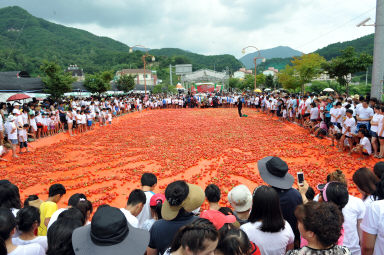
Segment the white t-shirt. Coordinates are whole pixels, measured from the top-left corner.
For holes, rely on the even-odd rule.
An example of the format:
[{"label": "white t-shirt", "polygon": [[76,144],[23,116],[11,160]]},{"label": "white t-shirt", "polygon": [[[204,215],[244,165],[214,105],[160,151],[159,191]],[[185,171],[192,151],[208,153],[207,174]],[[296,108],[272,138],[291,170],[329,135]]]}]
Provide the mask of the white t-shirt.
[{"label": "white t-shirt", "polygon": [[294,242],[294,234],[290,225],[286,220],[285,223],[285,228],[279,232],[274,233],[264,232],[259,229],[261,226],[261,222],[249,223],[244,224],[240,227],[248,236],[250,241],[254,242],[259,249],[262,255],[280,255],[286,253],[286,247]]},{"label": "white t-shirt", "polygon": [[310,119],[313,120],[317,120],[319,116],[319,112],[317,107],[313,107],[312,109],[311,107],[310,114]]},{"label": "white t-shirt", "polygon": [[134,216],[127,210],[124,208],[119,209],[122,211],[126,218],[129,224],[136,228],[140,227],[139,226],[139,222],[138,219]]},{"label": "white t-shirt", "polygon": [[334,107],[330,109],[331,118],[331,122],[335,123],[337,122],[336,117],[338,117],[340,114],[340,112],[338,108],[334,108]]},{"label": "white t-shirt", "polygon": [[375,201],[368,207],[365,215],[363,220],[361,224],[361,229],[365,232],[373,235],[377,235],[373,255],[382,255],[384,250],[384,200],[378,200],[380,201]]},{"label": "white t-shirt", "polygon": [[141,229],[143,225],[146,220],[152,219],[151,215],[150,202],[151,197],[155,194],[154,193],[150,191],[145,191],[146,198],[146,202],[144,206],[143,207],[142,211],[140,213],[137,217],[137,218],[139,222],[139,226]]},{"label": "white t-shirt", "polygon": [[368,138],[366,137],[364,137],[360,139],[360,145],[362,145],[365,150],[366,150],[369,155],[372,153],[372,149],[371,144]]},{"label": "white t-shirt", "polygon": [[31,244],[17,246],[17,248],[13,251],[10,253],[7,254],[9,255],[45,255],[46,253],[43,247],[40,245],[36,243]]},{"label": "white t-shirt", "polygon": [[[368,119],[374,115],[374,111],[369,107],[365,108],[363,107],[359,107],[358,109],[357,107],[356,113],[360,119]],[[360,122],[369,122],[367,121],[357,121]]]},{"label": "white t-shirt", "polygon": [[[354,117],[348,118],[348,116],[344,122],[342,131],[343,135],[345,132],[345,135],[351,137],[351,133],[352,133],[355,127],[355,123],[356,124]],[[350,128],[350,129],[347,133],[346,130],[349,126]]]},{"label": "white t-shirt", "polygon": [[57,221],[59,215],[63,212],[67,210],[67,208],[61,208],[59,209],[53,213],[48,224],[47,229],[49,229],[54,222]]},{"label": "white t-shirt", "polygon": [[14,238],[12,239],[12,243],[15,245],[24,245],[36,243],[42,246],[45,251],[48,249],[47,236],[39,236],[32,240],[23,240],[19,238],[21,237]]},{"label": "white t-shirt", "polygon": [[377,125],[373,126],[375,125],[371,125],[371,131],[376,132],[377,134],[378,130],[378,126],[379,122],[381,122],[382,121],[383,115],[375,113],[373,116],[372,121],[373,123],[374,121]]},{"label": "white t-shirt", "polygon": [[[18,139],[17,134],[16,126],[14,122],[6,122],[5,125],[5,132],[7,135],[8,139]],[[12,132],[13,129],[15,129],[13,133]]]},{"label": "white t-shirt", "polygon": [[365,213],[366,207],[363,201],[356,197],[350,195],[347,205],[343,208],[342,212],[344,216],[344,225],[343,223],[344,231],[344,238],[343,245],[349,248],[353,255],[361,254],[357,225],[357,221],[363,219]]}]

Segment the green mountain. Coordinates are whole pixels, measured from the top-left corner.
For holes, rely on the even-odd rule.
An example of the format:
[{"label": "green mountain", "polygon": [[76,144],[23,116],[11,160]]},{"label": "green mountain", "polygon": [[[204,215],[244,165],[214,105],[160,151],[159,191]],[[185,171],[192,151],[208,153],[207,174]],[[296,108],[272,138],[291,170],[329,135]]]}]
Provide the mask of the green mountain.
[{"label": "green mountain", "polygon": [[[281,59],[296,56],[301,56],[303,53],[286,46],[279,46],[274,48],[262,50],[259,51],[261,56],[267,59],[279,58]],[[246,55],[239,59],[247,69],[248,67],[249,69],[254,67],[254,57],[258,56],[258,52],[254,52]],[[261,63],[261,60],[258,60],[257,64]]]},{"label": "green mountain", "polygon": [[[341,50],[345,49],[350,46],[354,47],[357,52],[365,52],[373,55],[374,37],[374,33],[354,40],[343,42],[334,43],[322,48],[314,51],[324,57],[325,59],[329,60],[333,58],[341,55]],[[291,65],[292,56],[287,58],[277,58],[267,59],[265,63],[258,64],[257,71],[260,72],[268,68],[269,67],[273,67],[280,70],[285,68],[287,64]]]},{"label": "green mountain", "polygon": [[[0,8],[0,71],[21,70],[29,71],[32,75],[37,75],[41,74],[39,68],[44,60],[55,61],[63,67],[67,66],[71,64],[75,64],[84,69],[85,73],[93,73],[105,70],[111,70],[115,71],[122,68],[142,68],[142,51],[139,49],[129,54],[129,46],[109,38],[97,36],[83,30],[68,27],[50,22],[33,16],[19,6]],[[194,65],[194,69],[199,68],[212,68],[216,62],[217,70],[224,70],[227,66],[232,69],[238,69],[242,64],[232,56],[228,55],[208,56],[200,55],[177,49],[172,49],[172,53],[167,49],[150,51],[157,57],[156,62],[151,64],[151,68],[158,71],[159,78],[163,79],[167,78],[167,73],[166,68],[171,64],[186,63],[190,63]],[[167,55],[162,53],[167,51]]]}]

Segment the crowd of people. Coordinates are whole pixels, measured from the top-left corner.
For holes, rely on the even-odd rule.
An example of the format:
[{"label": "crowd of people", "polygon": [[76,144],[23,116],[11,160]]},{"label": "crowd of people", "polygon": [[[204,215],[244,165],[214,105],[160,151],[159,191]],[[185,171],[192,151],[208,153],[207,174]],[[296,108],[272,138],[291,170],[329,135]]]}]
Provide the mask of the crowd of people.
[{"label": "crowd of people", "polygon": [[[54,184],[50,186],[47,199],[43,201],[31,193],[22,204],[18,187],[7,180],[0,180],[0,254],[23,255],[93,255],[110,254],[155,255],[159,254],[184,255],[196,254],[243,255],[259,254],[266,255],[328,255],[379,255],[384,253],[384,162],[377,163],[373,169],[360,168],[353,174],[353,181],[360,192],[362,198],[349,195],[347,181],[342,171],[338,170],[324,177],[324,181],[314,188],[308,186],[306,182],[301,182],[294,188],[295,177],[288,173],[290,167],[281,158],[269,156],[258,161],[259,173],[265,184],[257,187],[251,192],[246,185],[238,185],[228,192],[229,207],[222,206],[221,199],[222,192],[216,184],[209,184],[205,188],[180,180],[168,184],[164,193],[154,193],[158,180],[154,173],[144,173],[141,177],[141,189],[135,189],[130,192],[127,202],[121,209],[106,204],[99,206],[95,213],[91,201],[83,194],[77,193],[66,198],[66,188],[61,184]],[[58,202],[68,198],[68,207],[58,209]],[[206,199],[210,208],[206,210],[199,209]]]}]

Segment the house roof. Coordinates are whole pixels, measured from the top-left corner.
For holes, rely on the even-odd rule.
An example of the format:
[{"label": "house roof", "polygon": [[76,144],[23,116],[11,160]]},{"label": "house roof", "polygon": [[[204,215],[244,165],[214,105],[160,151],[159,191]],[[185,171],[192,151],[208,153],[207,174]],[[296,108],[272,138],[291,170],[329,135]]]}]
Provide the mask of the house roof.
[{"label": "house roof", "polygon": [[29,74],[27,72],[19,71],[13,71],[11,72],[0,72],[0,92],[21,92],[19,91],[26,92],[35,92],[33,91],[39,92],[43,90],[43,83],[41,79],[39,78],[23,78],[25,77],[29,77]]}]

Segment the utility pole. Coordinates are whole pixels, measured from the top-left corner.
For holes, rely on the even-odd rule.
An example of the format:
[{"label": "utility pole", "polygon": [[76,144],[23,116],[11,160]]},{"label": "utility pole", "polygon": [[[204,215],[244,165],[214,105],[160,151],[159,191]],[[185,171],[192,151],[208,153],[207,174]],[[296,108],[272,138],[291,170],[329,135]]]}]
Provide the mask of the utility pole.
[{"label": "utility pole", "polygon": [[374,52],[373,61],[372,76],[372,80],[371,97],[375,97],[380,101],[382,101],[383,88],[384,72],[384,0],[377,0],[376,11],[375,33],[374,40]]},{"label": "utility pole", "polygon": [[173,86],[172,75],[172,66],[170,63],[169,67],[170,71],[170,85]]}]

